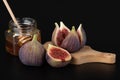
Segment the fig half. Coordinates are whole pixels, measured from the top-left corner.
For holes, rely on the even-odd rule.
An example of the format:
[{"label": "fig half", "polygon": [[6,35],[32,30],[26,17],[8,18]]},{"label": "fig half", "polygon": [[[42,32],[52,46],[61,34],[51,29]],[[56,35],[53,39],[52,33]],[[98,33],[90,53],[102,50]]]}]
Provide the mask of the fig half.
[{"label": "fig half", "polygon": [[62,21],[60,23],[60,28],[59,26],[56,22],[55,25],[56,26],[52,34],[52,41],[54,45],[61,47],[65,49],[71,53],[78,51],[79,49],[83,47],[86,43],[86,34],[83,28],[82,29],[82,25],[81,23],[77,30],[75,30],[75,26],[74,28],[73,26],[71,31],[68,27],[67,29],[67,25],[66,27]]},{"label": "fig half", "polygon": [[60,28],[59,26],[56,22],[55,25],[56,26],[52,34],[52,41],[56,46],[60,46],[62,43],[62,42],[68,34],[70,31],[64,24],[63,22],[60,22]]},{"label": "fig half", "polygon": [[72,58],[70,53],[66,50],[62,48],[55,46],[51,44],[48,44],[47,52],[46,55],[46,59],[48,63],[50,66],[58,68],[59,67],[63,67],[69,64]]}]

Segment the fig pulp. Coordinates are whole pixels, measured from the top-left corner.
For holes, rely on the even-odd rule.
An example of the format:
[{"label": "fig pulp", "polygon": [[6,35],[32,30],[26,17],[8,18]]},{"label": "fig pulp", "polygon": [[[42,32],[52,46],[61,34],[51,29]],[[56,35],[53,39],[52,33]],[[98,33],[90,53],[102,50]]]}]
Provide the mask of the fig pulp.
[{"label": "fig pulp", "polygon": [[40,42],[37,41],[37,36],[39,35],[35,34],[34,35],[32,41],[30,41],[26,43],[20,48],[19,53],[19,58],[22,63],[26,65],[33,66],[41,66],[42,65],[44,56],[45,50],[43,46]]},{"label": "fig pulp", "polygon": [[85,45],[86,41],[86,34],[83,28],[82,29],[82,25],[81,23],[77,30],[75,30],[75,26],[74,28],[73,26],[71,32],[70,29],[67,28],[61,20],[60,24],[60,28],[59,26],[56,22],[55,25],[56,26],[52,34],[52,41],[54,45],[61,47],[65,49],[71,53],[76,52],[77,51]]},{"label": "fig pulp", "polygon": [[62,48],[55,46],[51,44],[48,44],[47,52],[46,55],[46,59],[49,65],[53,67],[63,67],[69,64],[71,60],[71,56],[69,52],[66,50]]}]

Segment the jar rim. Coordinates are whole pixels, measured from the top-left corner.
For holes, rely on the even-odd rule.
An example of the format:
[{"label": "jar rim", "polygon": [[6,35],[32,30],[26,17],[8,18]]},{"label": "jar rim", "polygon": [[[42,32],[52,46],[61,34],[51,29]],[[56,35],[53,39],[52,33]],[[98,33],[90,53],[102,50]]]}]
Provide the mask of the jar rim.
[{"label": "jar rim", "polygon": [[[11,20],[9,21],[9,26],[10,28],[26,29],[32,27],[34,28],[34,27],[37,27],[36,25],[37,25],[37,23],[35,19],[29,17],[23,17],[23,18],[16,18],[17,20],[19,25],[20,25],[20,28],[17,27],[17,25],[13,22],[13,20]],[[29,27],[27,27],[28,25]],[[24,25],[26,25],[24,26]],[[24,26],[24,27],[23,27]],[[26,27],[25,26],[26,26]]]}]

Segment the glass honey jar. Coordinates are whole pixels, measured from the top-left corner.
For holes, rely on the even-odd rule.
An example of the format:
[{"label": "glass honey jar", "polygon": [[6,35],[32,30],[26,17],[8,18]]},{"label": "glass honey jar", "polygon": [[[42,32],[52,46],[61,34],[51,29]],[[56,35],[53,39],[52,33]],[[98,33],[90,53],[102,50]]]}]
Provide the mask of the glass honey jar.
[{"label": "glass honey jar", "polygon": [[12,20],[9,22],[9,29],[5,31],[6,44],[6,48],[7,52],[15,56],[18,56],[19,51],[20,47],[26,43],[27,42],[32,40],[33,35],[37,33],[38,35],[38,41],[41,42],[41,35],[40,31],[37,27],[37,23],[35,19],[27,17],[25,17],[21,19],[19,18],[17,18],[17,21],[20,26],[20,28],[18,28]]}]

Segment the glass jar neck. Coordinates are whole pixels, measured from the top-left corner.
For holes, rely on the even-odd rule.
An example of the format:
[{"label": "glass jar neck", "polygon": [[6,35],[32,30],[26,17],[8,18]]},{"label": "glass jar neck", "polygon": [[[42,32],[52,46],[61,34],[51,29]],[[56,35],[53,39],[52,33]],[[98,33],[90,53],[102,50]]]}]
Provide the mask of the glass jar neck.
[{"label": "glass jar neck", "polygon": [[31,18],[21,18],[23,19],[17,18],[17,21],[20,26],[20,28],[17,27],[15,23],[11,20],[9,23],[9,29],[15,34],[22,34],[20,33],[25,34],[27,35],[28,34],[33,34],[33,33],[36,29],[37,28],[37,24],[35,20]]}]

